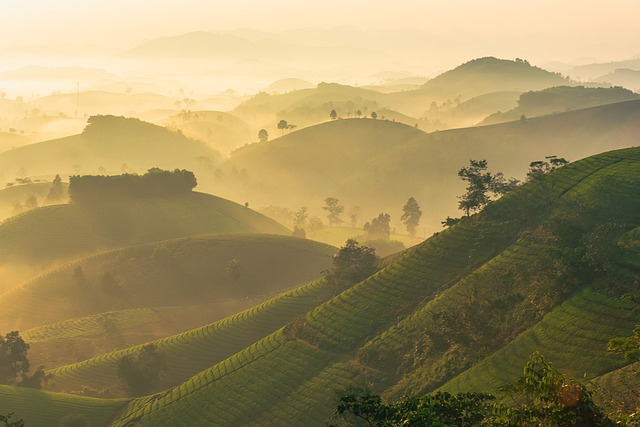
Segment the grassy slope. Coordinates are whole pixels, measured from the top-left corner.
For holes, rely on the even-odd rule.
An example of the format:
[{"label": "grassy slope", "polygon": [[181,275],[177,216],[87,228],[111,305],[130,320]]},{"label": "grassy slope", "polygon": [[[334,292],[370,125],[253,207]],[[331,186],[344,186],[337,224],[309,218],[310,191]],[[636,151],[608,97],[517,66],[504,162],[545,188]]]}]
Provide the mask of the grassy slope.
[{"label": "grassy slope", "polygon": [[640,318],[633,310],[631,305],[590,290],[586,290],[577,294],[548,314],[537,324],[519,336],[509,344],[445,384],[441,389],[449,392],[476,391],[495,393],[499,386],[509,383],[519,376],[529,356],[537,350],[547,357],[557,369],[574,377],[590,379],[623,364],[620,358],[606,353],[607,342],[613,337],[628,334]]},{"label": "grassy slope", "polygon": [[124,399],[120,400],[112,399],[113,400],[100,399],[54,393],[26,388],[18,388],[2,385],[0,389],[0,406],[4,414],[10,411],[14,413],[12,420],[23,419],[27,427],[46,427],[57,426],[65,416],[83,414],[89,426],[106,426],[127,403]]},{"label": "grassy slope", "polygon": [[384,105],[387,95],[375,91],[332,83],[320,83],[316,88],[299,90],[284,94],[272,95],[261,93],[239,105],[232,113],[248,122],[267,129],[272,137],[280,133],[276,126],[277,122],[282,119],[299,127],[306,126],[329,120],[330,110],[335,109],[340,117],[348,117],[349,111],[354,118],[357,110],[361,110],[366,117],[380,106]]},{"label": "grassy slope", "polygon": [[[0,221],[1,221],[13,215],[15,210],[15,204],[19,203],[23,205],[31,195],[35,197],[39,205],[47,204],[46,198],[51,188],[52,184],[51,182],[40,182],[29,184],[17,185],[0,190]],[[64,200],[56,203],[67,202],[67,194],[68,184],[63,182]]]},{"label": "grassy slope", "polygon": [[[367,119],[353,119],[333,121],[297,131],[270,142],[253,144],[238,150],[225,165],[225,174],[234,167],[238,170],[246,169],[248,173],[248,186],[233,185],[235,181],[220,182],[221,190],[240,194],[256,205],[287,205],[294,203],[310,206],[321,205],[323,200],[327,197],[335,195],[336,187],[344,175],[359,169],[376,158],[425,133],[412,127],[387,121]],[[376,183],[360,183],[359,188]],[[287,188],[286,192],[280,189]]]},{"label": "grassy slope", "polygon": [[558,75],[524,63],[488,57],[471,60],[430,80],[416,90],[400,92],[390,94],[386,100],[390,107],[414,116],[422,116],[433,100],[439,103],[460,97],[463,102],[478,96],[496,92],[513,91],[522,92],[530,90],[538,90],[568,83],[565,79]]},{"label": "grassy slope", "polygon": [[177,197],[140,199],[110,204],[92,205],[73,204],[42,207],[11,218],[0,225],[0,251],[2,263],[35,261],[42,265],[59,260],[110,248],[116,248],[192,235],[214,233],[236,233],[259,232],[279,234],[289,234],[286,229],[274,221],[250,209],[218,197],[201,193],[193,193]]},{"label": "grassy slope", "polygon": [[[169,369],[163,379],[163,386],[167,387],[179,384],[198,372],[205,369],[218,362],[222,361],[288,323],[311,308],[333,296],[338,290],[325,280],[320,280],[305,285],[280,295],[252,308],[217,322],[177,335],[155,341],[158,348],[167,358]],[[112,388],[117,391],[119,382],[116,371],[116,362],[125,355],[134,354],[140,350],[141,345],[113,352],[76,364],[65,366],[51,371],[56,377],[54,389],[68,391],[78,389],[84,384],[97,388]]]},{"label": "grassy slope", "polygon": [[[396,384],[396,388],[405,389],[415,380],[430,372],[424,364],[416,363],[412,370],[398,377],[379,359],[372,359],[372,348],[392,362],[403,358],[408,346],[413,346],[420,337],[424,320],[436,304],[443,309],[457,311],[459,303],[478,291],[478,298],[492,298],[481,286],[498,280],[499,284],[494,293],[499,294],[500,286],[509,286],[509,277],[501,266],[529,264],[540,248],[525,238],[518,239],[519,222],[508,219],[521,210],[520,204],[541,196],[543,189],[529,185],[490,207],[482,216],[466,221],[412,249],[380,272],[309,312],[304,318],[261,340],[232,357],[197,375],[182,385],[159,395],[134,401],[123,418],[115,426],[140,419],[147,425],[159,425],[169,420],[180,426],[201,423],[215,425],[248,425],[252,424],[291,425],[305,420],[306,425],[321,424],[330,413],[331,395],[335,384],[348,383],[356,374],[364,380],[374,380],[378,386]],[[588,194],[592,184],[605,175],[616,174],[631,180],[626,182],[636,186],[640,177],[638,148],[610,153],[573,164],[557,174],[552,200],[566,194]],[[435,349],[428,357],[441,365],[450,353]],[[452,369],[448,374],[465,368],[469,360],[448,366]],[[560,284],[561,276],[550,282],[552,289]],[[541,316],[552,307],[543,305]],[[511,328],[508,318],[501,325]],[[523,291],[528,288],[524,282],[519,284]],[[527,322],[519,322],[515,327],[524,327]],[[211,394],[220,397],[211,402]]]},{"label": "grassy slope", "polygon": [[[365,219],[382,212],[390,213],[394,222],[400,217],[402,207],[409,197],[414,197],[425,208],[421,223],[428,235],[441,229],[440,221],[447,217],[458,215],[456,194],[464,192],[464,183],[456,176],[459,169],[468,164],[470,158],[488,160],[490,170],[503,172],[507,176],[523,178],[530,162],[551,155],[558,155],[572,161],[607,150],[636,145],[640,124],[640,101],[630,101],[616,104],[503,124],[454,130],[424,134],[396,123],[368,120],[344,120],[311,127],[265,144],[250,145],[231,158],[226,168],[247,169],[248,181],[246,186],[228,186],[226,191],[238,194],[258,205],[305,206],[321,206],[325,197],[338,197],[345,206],[361,206]],[[438,185],[423,185],[436,181]]]},{"label": "grassy slope", "polygon": [[[214,236],[181,239],[110,252],[86,258],[52,270],[0,296],[0,302],[5,308],[0,316],[3,329],[23,329],[102,312],[122,309],[167,306],[185,306],[232,299],[267,296],[317,277],[331,265],[331,257],[336,248],[316,242],[277,235]],[[226,270],[229,262],[234,259],[241,261],[241,276],[236,279],[230,278]],[[82,270],[82,279],[77,279],[75,271],[79,266]],[[105,282],[105,273],[110,273],[113,280]],[[29,307],[41,307],[36,313],[30,312]]]},{"label": "grassy slope", "polygon": [[154,167],[172,170],[176,168],[194,170],[202,166],[199,157],[205,157],[216,163],[220,160],[220,154],[199,141],[192,140],[163,128],[133,119],[115,118],[109,122],[93,126],[91,132],[85,131],[81,134],[58,139],[31,144],[0,153],[0,169],[15,174],[23,167],[29,176],[64,174],[84,174],[109,173],[114,174],[130,171],[142,172]]},{"label": "grassy slope", "polygon": [[640,95],[620,87],[604,88],[559,86],[545,89],[540,91],[524,93],[520,97],[517,107],[503,113],[498,112],[486,118],[481,124],[491,124],[517,120],[523,115],[528,118],[532,117],[567,111],[632,100],[640,98]]},{"label": "grassy slope", "polygon": [[229,113],[214,111],[195,111],[188,113],[184,113],[175,115],[163,120],[163,124],[172,129],[178,129],[186,136],[206,143],[212,148],[226,155],[231,151],[243,145],[257,140],[257,130],[242,120]]}]

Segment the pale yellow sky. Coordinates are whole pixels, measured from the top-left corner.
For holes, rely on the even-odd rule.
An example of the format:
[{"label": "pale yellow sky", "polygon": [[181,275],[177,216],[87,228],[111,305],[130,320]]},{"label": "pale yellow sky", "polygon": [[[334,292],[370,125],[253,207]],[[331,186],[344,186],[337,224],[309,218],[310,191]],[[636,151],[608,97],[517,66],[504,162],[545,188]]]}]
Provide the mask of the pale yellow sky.
[{"label": "pale yellow sky", "polygon": [[330,28],[343,25],[353,25],[361,29],[382,29],[413,28],[430,34],[469,37],[486,37],[494,43],[502,42],[567,44],[566,51],[571,51],[574,44],[576,57],[588,55],[601,56],[633,55],[640,52],[640,27],[637,23],[640,12],[640,0],[579,1],[575,0],[447,0],[347,0],[298,1],[288,0],[269,1],[257,0],[51,0],[0,0],[0,47],[32,45],[60,45],[81,46],[89,44],[123,48],[135,46],[143,40],[195,31],[211,31],[247,28],[277,31],[292,28],[313,27]]}]

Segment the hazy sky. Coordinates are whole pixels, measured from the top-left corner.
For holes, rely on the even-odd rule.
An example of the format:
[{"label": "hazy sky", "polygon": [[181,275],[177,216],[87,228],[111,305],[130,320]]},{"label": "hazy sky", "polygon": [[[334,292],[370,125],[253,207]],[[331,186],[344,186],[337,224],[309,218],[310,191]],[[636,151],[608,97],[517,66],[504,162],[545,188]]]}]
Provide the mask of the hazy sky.
[{"label": "hazy sky", "polygon": [[351,0],[296,1],[292,0],[108,0],[0,0],[0,47],[23,45],[48,45],[53,44],[77,46],[92,44],[108,47],[131,47],[146,39],[200,30],[209,31],[248,28],[276,31],[290,28],[313,27],[331,28],[342,25],[353,25],[361,29],[377,29],[413,28],[432,34],[475,35],[493,40],[502,35],[506,44],[516,34],[521,42],[534,43],[536,38],[543,36],[542,42],[547,43],[554,37],[569,50],[574,46],[576,57],[590,54],[589,49],[601,56],[633,55],[640,52],[640,27],[637,20],[640,15],[640,0],[611,0],[607,1],[575,0]]}]

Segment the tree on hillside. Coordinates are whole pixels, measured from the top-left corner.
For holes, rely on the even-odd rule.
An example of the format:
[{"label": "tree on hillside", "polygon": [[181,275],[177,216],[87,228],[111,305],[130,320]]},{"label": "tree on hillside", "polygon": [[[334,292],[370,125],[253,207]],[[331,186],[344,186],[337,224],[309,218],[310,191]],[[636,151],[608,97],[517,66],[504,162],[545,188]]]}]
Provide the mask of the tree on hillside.
[{"label": "tree on hillside", "polygon": [[337,113],[335,109],[333,109],[331,110],[329,115],[332,120],[335,120],[337,117]]},{"label": "tree on hillside", "polygon": [[309,232],[310,232],[313,237],[316,233],[324,227],[323,223],[322,223],[321,219],[316,216],[314,216],[309,219],[307,228]]},{"label": "tree on hillside", "polygon": [[415,236],[417,227],[419,223],[422,213],[420,207],[414,197],[410,197],[406,203],[403,207],[403,213],[400,219],[404,223],[408,233],[411,237]]},{"label": "tree on hillside", "polygon": [[371,116],[371,118],[375,120],[376,118],[377,120],[378,114],[374,111],[373,111],[370,116]]},{"label": "tree on hillside", "polygon": [[390,215],[385,213],[381,213],[370,222],[365,223],[363,230],[365,231],[365,235],[368,240],[374,240],[378,239],[387,240],[390,238],[391,229],[390,231]]},{"label": "tree on hillside", "polygon": [[490,184],[490,188],[493,193],[499,196],[504,195],[514,190],[521,185],[520,181],[514,178],[506,179],[502,173],[499,172],[494,175],[492,180]]},{"label": "tree on hillside", "polygon": [[16,377],[29,371],[30,365],[27,355],[29,345],[20,336],[18,330],[7,333],[3,338],[0,334],[0,383],[12,385],[16,383]]},{"label": "tree on hillside", "polygon": [[232,259],[227,265],[226,270],[228,275],[231,279],[235,281],[239,279],[241,277],[243,270],[243,266],[242,262],[237,259]]},{"label": "tree on hillside", "polygon": [[294,218],[294,227],[303,228],[306,226],[308,215],[308,211],[307,207],[302,207],[295,213]]},{"label": "tree on hillside", "polygon": [[355,228],[356,227],[361,216],[361,212],[362,212],[361,208],[358,206],[354,206],[351,210],[350,215],[349,215],[351,227]]},{"label": "tree on hillside", "polygon": [[124,390],[131,396],[142,396],[150,393],[154,391],[160,382],[161,375],[166,368],[166,363],[165,356],[157,350],[156,344],[146,344],[137,355],[126,355],[117,362],[117,369],[118,375],[122,382]]},{"label": "tree on hillside", "polygon": [[9,413],[5,415],[0,415],[0,422],[2,422],[4,427],[24,427],[25,425],[23,419],[13,420],[11,419],[13,415],[13,413]]},{"label": "tree on hillside", "polygon": [[500,171],[494,175],[486,170],[488,166],[486,160],[476,160],[470,159],[469,166],[461,168],[458,172],[458,175],[462,180],[467,182],[466,192],[462,196],[458,196],[459,202],[458,207],[465,212],[465,216],[469,216],[471,212],[479,211],[491,201],[491,196],[501,196],[511,191],[520,185],[519,181],[512,178],[507,180]]},{"label": "tree on hillside", "polygon": [[260,142],[267,142],[269,137],[269,135],[266,129],[260,129],[258,133],[258,138]]},{"label": "tree on hillside", "polygon": [[51,187],[46,199],[47,202],[56,202],[62,200],[63,196],[63,189],[60,175],[58,173],[54,179]]},{"label": "tree on hillside", "polygon": [[363,113],[362,112],[362,111],[358,109],[356,112],[356,116],[359,118],[361,117]]},{"label": "tree on hillside", "polygon": [[616,425],[627,425],[609,417],[593,400],[592,393],[585,385],[574,379],[560,373],[536,351],[529,359],[524,368],[524,375],[512,384],[502,387],[501,391],[511,399],[498,400],[490,394],[469,392],[456,394],[445,392],[438,392],[421,396],[405,396],[399,402],[384,404],[379,396],[366,391],[347,392],[341,395],[334,414],[345,420],[347,424],[333,424],[332,427],[364,425],[379,427],[398,426],[426,426],[443,427],[466,426],[521,427],[553,426],[558,427],[612,427]]},{"label": "tree on hillside", "polygon": [[285,130],[289,130],[294,128],[297,126],[295,125],[290,124],[285,120],[280,120],[277,125],[277,128],[282,130],[282,135],[283,135]]},{"label": "tree on hillside", "polygon": [[566,159],[562,158],[553,155],[551,156],[546,156],[544,160],[537,161],[531,162],[529,166],[529,170],[526,175],[528,181],[534,180],[538,180],[545,175],[551,171],[559,168],[569,163]]},{"label": "tree on hillside", "polygon": [[471,159],[468,167],[463,167],[458,171],[458,175],[462,180],[467,182],[466,193],[459,197],[459,209],[463,210],[468,217],[472,211],[474,212],[481,209],[490,202],[489,192],[491,183],[493,178],[490,172],[487,172],[487,160],[475,160]]},{"label": "tree on hillside", "polygon": [[[608,342],[607,350],[621,355],[630,362],[636,362],[640,361],[640,325],[636,325],[631,335],[626,337],[619,337],[613,338]],[[640,309],[640,294],[635,295],[626,295],[625,298],[633,302]],[[638,394],[640,395],[640,390],[638,390]]]},{"label": "tree on hillside", "polygon": [[363,280],[376,272],[378,268],[378,259],[373,248],[365,246],[360,246],[355,239],[348,239],[345,244],[333,258],[333,267],[328,273],[328,277],[335,280],[344,280],[352,283],[356,283]]},{"label": "tree on hillside", "polygon": [[321,208],[328,212],[327,216],[330,226],[337,225],[341,224],[343,221],[340,217],[344,210],[344,206],[339,204],[339,200],[333,197],[329,197],[325,199],[325,206]]}]

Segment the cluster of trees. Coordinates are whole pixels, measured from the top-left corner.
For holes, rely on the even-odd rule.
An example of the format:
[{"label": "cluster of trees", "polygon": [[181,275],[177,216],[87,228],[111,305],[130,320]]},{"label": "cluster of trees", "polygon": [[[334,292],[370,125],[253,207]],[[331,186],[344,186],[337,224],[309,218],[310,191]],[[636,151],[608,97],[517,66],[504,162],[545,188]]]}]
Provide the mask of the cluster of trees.
[{"label": "cluster of trees", "polygon": [[142,396],[150,393],[156,390],[162,378],[162,374],[167,369],[165,356],[159,352],[156,345],[152,343],[143,346],[141,350],[135,355],[126,355],[117,362],[117,373],[122,382],[123,389],[130,396]]},{"label": "cluster of trees", "polygon": [[18,331],[13,331],[8,333],[4,336],[0,335],[0,384],[6,384],[39,389],[48,381],[52,379],[51,375],[45,374],[43,365],[39,367],[30,375],[30,363],[27,355],[30,347],[20,335]]},{"label": "cluster of trees", "polygon": [[[469,166],[461,168],[458,172],[458,176],[467,183],[465,194],[458,196],[459,201],[458,207],[467,217],[471,214],[481,210],[496,197],[501,197],[521,185],[520,181],[514,178],[507,178],[500,172],[494,174],[488,171],[488,165],[487,160],[476,160],[470,159]],[[543,179],[548,173],[569,163],[566,159],[554,155],[545,157],[545,160],[531,162],[527,174],[527,181],[539,181],[544,187],[546,196],[550,197],[555,180]],[[448,217],[440,223],[445,227],[452,226],[461,219]]]},{"label": "cluster of trees", "polygon": [[194,175],[191,171],[177,169],[173,171],[167,171],[156,168],[151,168],[143,175],[127,174],[112,176],[99,176],[95,175],[79,176],[70,176],[69,193],[71,202],[89,202],[105,200],[116,198],[128,198],[151,197],[184,194],[189,193],[198,184]]},{"label": "cluster of trees", "polygon": [[378,269],[378,258],[375,253],[375,249],[365,246],[359,245],[355,239],[348,239],[344,245],[333,258],[333,265],[331,270],[327,272],[327,277],[332,280],[339,282],[357,283],[374,274]]},{"label": "cluster of trees", "polygon": [[345,421],[332,426],[358,425],[379,426],[422,426],[445,427],[463,426],[522,427],[547,426],[562,427],[593,426],[607,427],[635,425],[630,417],[608,414],[594,402],[592,392],[584,384],[557,371],[543,356],[536,352],[529,359],[524,368],[524,375],[511,384],[503,387],[498,391],[504,394],[503,399],[484,393],[466,393],[454,394],[442,392],[420,396],[409,396],[396,403],[383,404],[380,396],[365,391],[347,392],[341,395],[334,413]]},{"label": "cluster of trees", "polygon": [[513,178],[507,180],[501,172],[494,174],[487,171],[488,165],[486,160],[475,160],[471,159],[468,167],[463,167],[458,171],[458,175],[462,180],[467,182],[466,192],[461,196],[459,196],[459,209],[463,210],[468,217],[471,212],[475,212],[481,210],[492,200],[492,196],[501,196],[515,189],[521,183]]}]

